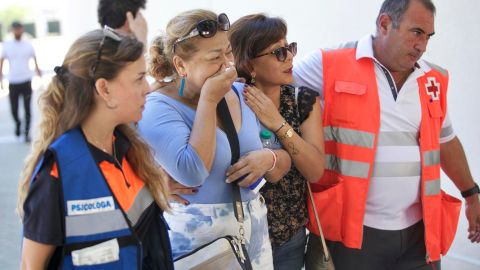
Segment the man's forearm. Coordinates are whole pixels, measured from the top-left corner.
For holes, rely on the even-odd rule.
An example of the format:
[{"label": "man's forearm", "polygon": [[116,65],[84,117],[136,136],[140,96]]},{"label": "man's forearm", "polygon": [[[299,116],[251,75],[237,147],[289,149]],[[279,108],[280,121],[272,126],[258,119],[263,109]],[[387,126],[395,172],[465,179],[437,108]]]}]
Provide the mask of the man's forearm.
[{"label": "man's forearm", "polygon": [[448,142],[447,142],[440,145],[441,166],[443,170],[446,174],[453,182],[460,191],[464,191],[469,189],[474,186],[474,181],[470,171],[466,157],[461,143],[457,136]]}]

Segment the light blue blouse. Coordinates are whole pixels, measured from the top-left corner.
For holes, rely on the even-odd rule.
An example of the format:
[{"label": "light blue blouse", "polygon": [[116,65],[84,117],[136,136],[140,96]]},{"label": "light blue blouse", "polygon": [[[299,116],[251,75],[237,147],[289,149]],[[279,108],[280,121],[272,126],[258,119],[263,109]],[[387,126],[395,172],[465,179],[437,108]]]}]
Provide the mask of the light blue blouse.
[{"label": "light blue blouse", "polygon": [[[208,171],[192,146],[188,143],[195,117],[196,111],[184,104],[161,93],[155,92],[148,95],[142,120],[138,123],[139,131],[148,144],[153,148],[156,160],[174,179],[183,185],[193,187],[202,185],[196,195],[184,195],[183,197],[193,203],[211,204],[232,202],[232,193],[230,184],[225,183],[226,177],[226,172],[230,165],[231,159],[231,149],[226,135],[223,130],[216,128],[216,151],[212,169]],[[240,157],[254,150],[262,149],[262,145],[259,137],[260,125],[254,113],[244,102],[242,93],[244,85],[240,83],[233,83],[239,95],[241,110],[241,128],[238,134],[240,149]],[[251,200],[257,195],[247,188],[240,188],[243,201]]]}]

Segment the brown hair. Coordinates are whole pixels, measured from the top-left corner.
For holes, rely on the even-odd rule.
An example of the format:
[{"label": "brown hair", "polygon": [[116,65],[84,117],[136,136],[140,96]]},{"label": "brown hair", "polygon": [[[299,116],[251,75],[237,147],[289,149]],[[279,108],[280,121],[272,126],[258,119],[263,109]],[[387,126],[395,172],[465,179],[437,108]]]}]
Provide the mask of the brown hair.
[{"label": "brown hair", "polygon": [[158,81],[162,81],[166,77],[173,76],[177,77],[177,72],[172,62],[173,56],[176,55],[180,56],[182,59],[187,60],[197,51],[195,44],[195,40],[202,37],[196,37],[190,38],[175,44],[176,40],[189,34],[196,26],[198,22],[208,19],[215,20],[217,19],[217,15],[212,11],[200,9],[195,9],[180,13],[169,21],[166,28],[166,32],[156,37],[152,43],[149,52],[149,74]]},{"label": "brown hair", "polygon": [[[143,52],[143,44],[133,38],[125,37],[119,42],[106,37],[102,49],[100,62],[97,67],[93,77],[92,68],[97,61],[97,54],[100,42],[104,37],[102,30],[95,30],[84,35],[75,41],[68,52],[60,69],[56,70],[57,75],[53,77],[51,82],[45,91],[39,96],[39,107],[41,114],[41,120],[38,133],[33,143],[32,151],[26,160],[19,189],[17,212],[23,217],[23,206],[34,169],[37,164],[51,143],[68,130],[78,126],[89,114],[94,105],[95,95],[95,89],[94,82],[101,77],[109,80],[114,79],[126,65],[139,59]],[[129,125],[121,125],[117,127],[131,143],[131,148],[127,154],[127,158],[136,174],[144,181],[149,188],[158,205],[164,210],[168,209],[166,174],[156,164],[150,149]]]},{"label": "brown hair", "polygon": [[268,17],[264,14],[253,14],[242,17],[233,23],[229,33],[229,39],[232,47],[232,51],[235,59],[236,67],[239,77],[242,77],[249,81],[251,80],[251,71],[252,69],[249,61],[257,56],[261,52],[267,48],[272,44],[286,37],[287,33],[287,27],[285,22],[283,19],[276,17]]}]

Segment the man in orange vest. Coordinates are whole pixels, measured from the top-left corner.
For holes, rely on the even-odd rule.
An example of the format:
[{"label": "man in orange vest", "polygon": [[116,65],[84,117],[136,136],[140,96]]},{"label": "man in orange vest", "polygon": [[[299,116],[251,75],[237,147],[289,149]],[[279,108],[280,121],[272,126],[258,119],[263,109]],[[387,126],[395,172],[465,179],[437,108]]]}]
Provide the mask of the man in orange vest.
[{"label": "man in orange vest", "polygon": [[[319,91],[324,100],[324,124],[326,170],[318,185],[311,186],[315,192],[315,202],[324,234],[326,238],[337,270],[352,269],[384,270],[391,269],[439,269],[441,255],[445,255],[455,235],[461,202],[442,191],[440,187],[440,168],[444,171],[462,193],[466,203],[466,214],[469,224],[469,239],[473,242],[480,242],[480,213],[479,188],[472,178],[461,143],[454,133],[447,111],[448,71],[421,59],[430,38],[434,33],[435,5],[429,0],[385,0],[378,15],[376,34],[367,36],[356,42],[346,44],[336,49],[315,52],[294,66],[294,76],[296,83]],[[309,227],[313,233],[309,247],[316,247],[318,231],[313,224]]]}]

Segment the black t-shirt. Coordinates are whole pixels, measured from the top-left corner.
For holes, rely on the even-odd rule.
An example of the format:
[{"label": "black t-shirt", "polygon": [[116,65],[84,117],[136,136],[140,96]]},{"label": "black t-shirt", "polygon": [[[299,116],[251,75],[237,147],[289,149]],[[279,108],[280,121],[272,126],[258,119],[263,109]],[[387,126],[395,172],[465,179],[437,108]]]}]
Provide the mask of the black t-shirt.
[{"label": "black t-shirt", "polygon": [[[55,163],[54,155],[47,155],[40,170],[31,186],[24,205],[24,218],[23,223],[24,237],[33,241],[49,245],[53,245],[57,247],[49,263],[48,269],[57,269],[62,260],[62,245],[64,244],[65,232],[64,224],[65,224],[63,196],[61,181],[52,175],[52,169]],[[139,238],[142,243],[143,251],[143,269],[173,269],[169,240],[166,225],[163,218],[163,213],[156,203],[152,203],[142,214],[139,220],[135,225],[134,229]],[[130,145],[127,139],[117,132],[115,134],[116,139],[115,144],[117,160],[122,161],[125,157]],[[95,161],[99,164],[104,161],[110,162],[119,168],[117,164],[111,156],[92,145],[88,144]],[[123,182],[129,179],[118,179]]]}]

